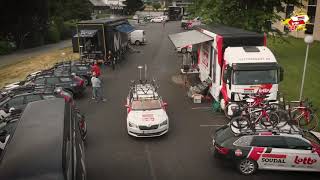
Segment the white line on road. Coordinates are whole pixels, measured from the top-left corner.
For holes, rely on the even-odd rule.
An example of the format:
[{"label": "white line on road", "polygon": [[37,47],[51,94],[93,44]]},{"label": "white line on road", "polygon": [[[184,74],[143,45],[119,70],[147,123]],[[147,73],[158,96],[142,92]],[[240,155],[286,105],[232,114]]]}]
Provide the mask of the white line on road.
[{"label": "white line on road", "polygon": [[148,145],[145,145],[145,150],[147,157],[148,164],[149,166],[152,179],[153,180],[157,180],[154,170],[152,162],[151,156]]},{"label": "white line on road", "polygon": [[200,127],[220,127],[225,125],[200,125]]}]

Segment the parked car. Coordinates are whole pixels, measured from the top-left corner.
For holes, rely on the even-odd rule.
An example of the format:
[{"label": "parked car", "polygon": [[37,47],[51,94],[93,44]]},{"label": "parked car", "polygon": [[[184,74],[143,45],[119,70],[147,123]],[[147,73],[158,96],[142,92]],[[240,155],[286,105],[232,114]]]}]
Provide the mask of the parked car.
[{"label": "parked car", "polygon": [[138,15],[134,15],[133,18],[133,20],[138,20],[139,18],[139,16]]},{"label": "parked car", "polygon": [[69,62],[65,63],[60,63],[55,65],[53,69],[54,69],[54,75],[59,76],[69,76],[73,73],[80,77],[84,80],[84,83],[86,86],[91,84],[91,78],[92,76],[91,71],[91,67],[89,64],[77,62]]},{"label": "parked car", "polygon": [[131,44],[140,45],[145,44],[146,42],[146,34],[144,30],[136,30],[132,32],[129,35],[129,40]]},{"label": "parked car", "polygon": [[49,87],[61,87],[66,90],[70,92],[74,95],[82,95],[85,91],[85,81],[81,78],[77,76],[69,75],[71,76],[64,76],[58,77],[53,74],[48,74],[46,75],[41,75],[37,76],[32,80],[29,82],[28,83],[28,84],[37,85],[37,86],[41,85]]},{"label": "parked car", "polygon": [[165,103],[156,91],[156,86],[152,84],[148,83],[135,83],[132,87],[127,98],[127,102],[126,106],[127,110],[127,130],[129,135],[136,137],[150,137],[159,136],[163,135],[167,133],[169,128],[169,120],[168,116],[166,112],[167,103]]},{"label": "parked car", "polygon": [[152,18],[150,21],[150,22],[155,23],[160,23],[164,21],[163,17],[154,17],[156,18]]},{"label": "parked car", "polygon": [[288,125],[280,129],[270,130],[244,131],[238,135],[234,135],[229,125],[226,125],[216,130],[215,136],[213,142],[215,156],[222,157],[236,164],[237,168],[241,174],[248,175],[255,173],[258,169],[271,170],[294,171],[315,171],[320,172],[320,133],[309,131],[300,131],[297,127]]},{"label": "parked car", "polygon": [[169,17],[166,15],[161,15],[163,16],[158,16],[160,17],[165,21],[169,21]]},{"label": "parked car", "polygon": [[[68,102],[73,102],[72,95],[71,93],[67,91],[62,88],[55,88],[57,89],[42,87],[25,87],[24,90],[21,86],[17,91],[13,90],[1,99],[0,100],[0,109],[6,113],[9,113],[10,109],[12,109],[12,108],[17,111],[23,111],[23,110],[29,103],[42,100],[56,98],[63,98]],[[6,114],[2,113],[4,117]]]},{"label": "parked car", "polygon": [[0,162],[0,179],[12,180],[25,179],[41,180],[46,179],[73,180],[86,180],[85,151],[83,137],[81,128],[82,126],[76,117],[77,113],[68,102],[67,104],[62,98],[53,99],[34,102],[29,104],[24,111],[14,132],[14,136],[10,136],[10,139],[1,155]]}]

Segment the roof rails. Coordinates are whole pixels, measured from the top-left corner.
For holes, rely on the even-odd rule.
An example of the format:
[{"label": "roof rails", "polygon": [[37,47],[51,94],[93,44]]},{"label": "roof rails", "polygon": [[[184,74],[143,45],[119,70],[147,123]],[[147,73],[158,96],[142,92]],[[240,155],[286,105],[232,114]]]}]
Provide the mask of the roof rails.
[{"label": "roof rails", "polygon": [[[268,133],[277,134],[281,133],[290,134],[300,134],[300,135],[305,131],[300,129],[296,126],[294,125],[290,125],[288,124],[283,127],[280,128],[278,127],[270,129],[266,128],[262,128],[259,126],[258,126],[254,129],[249,128],[239,129],[238,128],[238,133],[237,131],[236,136],[251,135],[259,134],[264,133]],[[232,125],[231,128],[233,128]],[[234,129],[233,132],[235,132]]]},{"label": "roof rails", "polygon": [[[143,66],[138,66],[139,72],[139,80],[137,81],[131,81],[130,90],[130,98],[136,100],[155,99],[159,99],[159,95],[158,95],[157,91],[159,87],[156,83],[154,78],[151,82],[147,80],[147,68],[146,64],[143,68]],[[143,81],[141,75],[142,71],[141,71],[144,67],[145,72],[145,76]]]}]

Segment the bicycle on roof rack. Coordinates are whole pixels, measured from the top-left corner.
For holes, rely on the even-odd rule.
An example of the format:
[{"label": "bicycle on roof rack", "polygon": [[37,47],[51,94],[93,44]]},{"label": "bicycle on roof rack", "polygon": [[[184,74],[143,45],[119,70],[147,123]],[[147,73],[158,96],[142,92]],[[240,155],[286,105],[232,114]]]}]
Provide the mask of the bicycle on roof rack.
[{"label": "bicycle on roof rack", "polygon": [[134,100],[145,99],[158,99],[160,98],[157,91],[158,91],[159,86],[154,79],[150,81],[147,80],[147,67],[146,64],[144,68],[145,70],[145,76],[144,80],[142,80],[141,75],[141,70],[143,69],[143,65],[138,67],[139,71],[139,80],[136,81],[136,80],[131,81],[129,95],[130,93],[130,97],[129,98]]},{"label": "bicycle on roof rack", "polygon": [[[242,94],[245,95],[241,98],[239,98],[243,100],[237,102],[236,105],[230,103],[229,106],[233,105],[233,117],[230,122],[230,126],[233,126],[233,128],[241,129],[250,128],[254,130],[258,124],[261,128],[265,129],[276,128],[280,128],[286,125],[288,122],[289,116],[288,118],[287,112],[281,109],[278,104],[274,104],[270,103],[267,99],[268,97],[268,93],[257,93],[255,94]],[[230,107],[226,107],[226,109],[228,108]]]}]

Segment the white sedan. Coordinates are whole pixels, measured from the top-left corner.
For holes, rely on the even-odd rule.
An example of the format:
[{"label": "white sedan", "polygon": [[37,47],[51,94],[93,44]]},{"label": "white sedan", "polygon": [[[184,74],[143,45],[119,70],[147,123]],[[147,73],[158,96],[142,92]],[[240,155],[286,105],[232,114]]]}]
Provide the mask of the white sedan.
[{"label": "white sedan", "polygon": [[151,89],[149,84],[141,85],[141,91],[145,91],[142,93],[138,91],[132,94],[127,97],[127,106],[126,104],[127,112],[127,130],[129,135],[136,137],[152,137],[159,136],[163,135],[167,133],[169,128],[169,119],[166,111],[167,103],[163,102],[161,97],[160,97]]},{"label": "white sedan", "polygon": [[153,18],[149,21],[155,23],[160,23],[164,21],[164,18],[162,17],[156,17],[154,18]]}]

